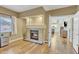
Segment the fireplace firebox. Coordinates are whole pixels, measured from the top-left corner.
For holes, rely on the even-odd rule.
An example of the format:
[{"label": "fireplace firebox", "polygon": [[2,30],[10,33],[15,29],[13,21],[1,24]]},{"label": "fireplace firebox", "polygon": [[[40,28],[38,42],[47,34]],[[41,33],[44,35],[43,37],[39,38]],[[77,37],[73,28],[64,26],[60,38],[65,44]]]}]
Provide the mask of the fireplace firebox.
[{"label": "fireplace firebox", "polygon": [[40,31],[36,30],[30,30],[30,39],[38,40],[38,32]]}]

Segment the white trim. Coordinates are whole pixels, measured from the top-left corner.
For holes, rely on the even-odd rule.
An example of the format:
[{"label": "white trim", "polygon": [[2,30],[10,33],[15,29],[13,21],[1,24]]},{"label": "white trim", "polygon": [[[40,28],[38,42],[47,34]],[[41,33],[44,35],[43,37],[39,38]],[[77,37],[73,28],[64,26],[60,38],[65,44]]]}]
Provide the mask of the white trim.
[{"label": "white trim", "polygon": [[[50,19],[53,20],[50,18],[61,18],[59,19],[64,18],[70,18],[70,19],[74,17],[74,14],[70,15],[66,15],[54,16],[49,15],[49,30],[48,33],[49,31],[48,36],[48,45],[50,48],[51,44],[51,26],[50,25],[53,23],[50,23]],[[69,33],[69,32],[68,31],[68,33]],[[68,37],[69,39],[69,36]]]},{"label": "white trim", "polygon": [[23,37],[18,37],[20,38],[14,39],[9,41],[9,43],[15,42],[15,41],[23,39]]},{"label": "white trim", "polygon": [[[50,24],[49,22],[48,29],[48,45],[50,48],[51,44],[51,33]],[[49,20],[47,21],[50,21],[51,17],[52,16],[49,16]]]},{"label": "white trim", "polygon": [[12,34],[17,34],[17,18],[14,16],[12,16],[14,22],[13,26],[14,24],[14,32],[13,30]]},{"label": "white trim", "polygon": [[[79,51],[78,50],[79,38],[79,11],[74,15],[74,19],[73,28],[73,47],[77,54]],[[78,23],[77,24],[77,22],[78,22]]]}]

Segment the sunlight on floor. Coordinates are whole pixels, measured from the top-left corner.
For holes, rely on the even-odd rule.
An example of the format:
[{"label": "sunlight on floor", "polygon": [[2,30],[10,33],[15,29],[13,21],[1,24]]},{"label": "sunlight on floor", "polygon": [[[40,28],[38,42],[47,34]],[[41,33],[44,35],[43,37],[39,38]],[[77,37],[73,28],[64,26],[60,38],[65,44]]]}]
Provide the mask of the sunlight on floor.
[{"label": "sunlight on floor", "polygon": [[68,39],[64,38],[62,38],[57,34],[55,33],[51,39],[51,48],[49,50],[50,52],[48,53],[52,53],[63,54],[74,54],[75,52],[73,48],[69,42]]}]

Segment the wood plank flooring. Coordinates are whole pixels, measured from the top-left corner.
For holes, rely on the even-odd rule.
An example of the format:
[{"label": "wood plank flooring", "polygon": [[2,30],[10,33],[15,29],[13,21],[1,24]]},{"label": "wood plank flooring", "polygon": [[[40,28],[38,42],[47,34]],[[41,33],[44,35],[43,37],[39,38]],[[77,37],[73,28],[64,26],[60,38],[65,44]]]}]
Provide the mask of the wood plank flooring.
[{"label": "wood plank flooring", "polygon": [[[11,43],[7,46],[2,48],[0,48],[0,54],[75,54],[75,52],[68,39],[60,38],[59,35],[58,37],[56,33],[52,38],[51,41],[51,47],[49,48],[47,43],[43,44],[42,45],[30,42],[29,41],[19,40],[15,42]],[[64,41],[67,40],[67,42]]]},{"label": "wood plank flooring", "polygon": [[76,53],[73,48],[71,42],[70,44],[69,39],[65,38],[61,38],[59,35],[55,34],[54,35],[51,39],[51,47],[49,49],[49,53],[54,54],[75,54]]},{"label": "wood plank flooring", "polygon": [[30,54],[28,53],[33,54],[43,54],[41,53],[45,54],[43,53],[48,53],[48,46],[49,45],[45,44],[42,45],[30,42],[21,40],[19,40],[17,41],[12,43],[5,47],[1,48],[0,49],[0,53],[3,54],[28,54],[26,53]]}]

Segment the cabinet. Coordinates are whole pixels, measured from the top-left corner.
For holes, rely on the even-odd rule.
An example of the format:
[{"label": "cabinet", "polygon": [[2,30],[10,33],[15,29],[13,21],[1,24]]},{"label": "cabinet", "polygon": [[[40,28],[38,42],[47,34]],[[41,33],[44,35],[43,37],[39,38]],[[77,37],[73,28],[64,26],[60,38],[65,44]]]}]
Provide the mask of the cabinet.
[{"label": "cabinet", "polygon": [[1,35],[0,33],[0,48],[4,46],[8,45],[9,41],[9,36],[8,38],[7,34],[2,33]]}]

